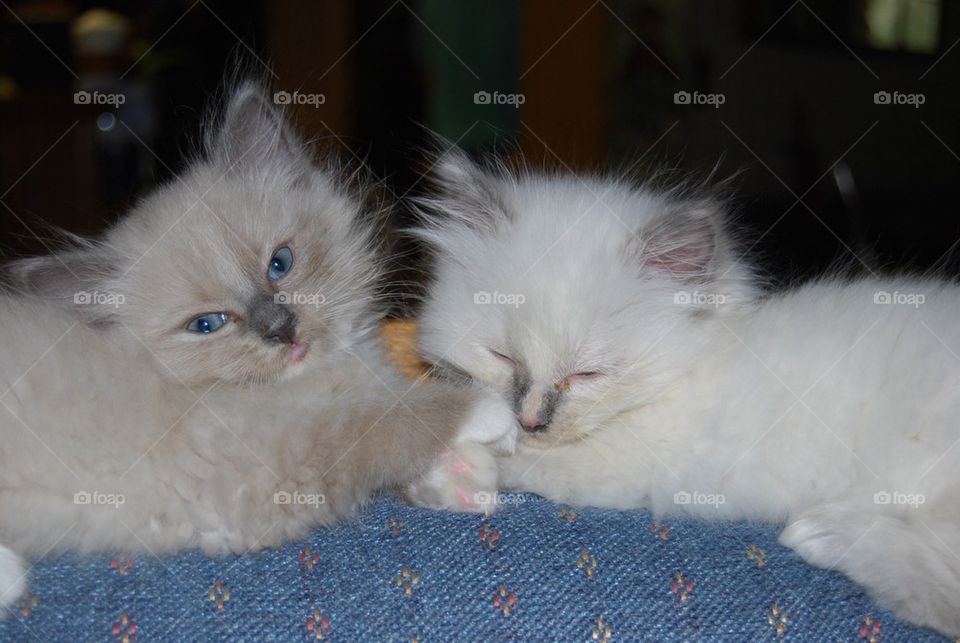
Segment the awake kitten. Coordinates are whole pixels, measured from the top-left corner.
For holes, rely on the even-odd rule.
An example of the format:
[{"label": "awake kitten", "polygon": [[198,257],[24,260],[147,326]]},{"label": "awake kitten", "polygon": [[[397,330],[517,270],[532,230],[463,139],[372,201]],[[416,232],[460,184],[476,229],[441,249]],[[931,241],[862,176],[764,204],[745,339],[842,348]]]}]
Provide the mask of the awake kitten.
[{"label": "awake kitten", "polygon": [[237,89],[207,144],[206,158],[147,198],[99,240],[80,243],[56,255],[17,262],[10,267],[19,291],[0,295],[0,544],[0,606],[11,605],[23,588],[25,574],[17,554],[42,555],[52,550],[148,550],[155,554],[198,546],[209,552],[243,552],[301,537],[310,529],[350,514],[375,490],[417,481],[409,491],[417,500],[434,506],[480,510],[496,485],[496,465],[488,451],[465,440],[491,440],[514,429],[511,409],[496,396],[405,380],[388,365],[374,334],[383,308],[377,290],[383,271],[374,251],[373,229],[357,195],[336,179],[332,168],[317,168],[280,115],[254,84]]},{"label": "awake kitten", "polygon": [[419,343],[424,355],[499,391],[513,407],[523,431],[517,455],[501,459],[502,484],[564,502],[718,518],[785,522],[781,541],[814,565],[842,570],[905,619],[960,637],[960,393],[960,287],[938,279],[823,280],[789,292],[762,297],[727,228],[722,204],[682,190],[664,191],[601,178],[510,173],[480,169],[461,153],[450,153],[437,162],[435,195],[420,202],[425,220],[417,233],[437,251],[437,273],[423,310]]}]

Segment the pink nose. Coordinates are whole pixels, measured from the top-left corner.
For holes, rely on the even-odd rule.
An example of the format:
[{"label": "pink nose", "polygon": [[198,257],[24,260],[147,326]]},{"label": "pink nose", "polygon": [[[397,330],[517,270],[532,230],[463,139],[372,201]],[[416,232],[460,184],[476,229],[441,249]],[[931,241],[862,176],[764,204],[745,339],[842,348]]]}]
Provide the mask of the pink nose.
[{"label": "pink nose", "polygon": [[537,418],[520,418],[520,424],[522,428],[526,431],[531,432],[537,432],[542,430],[546,428],[546,424],[541,424]]}]

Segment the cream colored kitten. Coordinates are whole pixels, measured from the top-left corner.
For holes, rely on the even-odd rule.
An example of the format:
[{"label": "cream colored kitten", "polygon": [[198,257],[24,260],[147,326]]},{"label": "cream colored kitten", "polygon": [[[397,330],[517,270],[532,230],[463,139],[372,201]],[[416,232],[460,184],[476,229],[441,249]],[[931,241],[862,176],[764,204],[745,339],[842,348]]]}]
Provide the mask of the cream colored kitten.
[{"label": "cream colored kitten", "polygon": [[339,181],[331,168],[316,168],[280,115],[254,84],[236,90],[218,126],[208,138],[206,158],[151,195],[97,241],[84,242],[57,255],[21,261],[10,267],[17,290],[0,297],[0,544],[0,606],[10,605],[24,588],[25,571],[18,555],[42,555],[52,550],[147,550],[156,554],[197,546],[209,552],[243,552],[301,537],[310,529],[350,514],[377,489],[415,482],[409,491],[416,500],[434,506],[480,511],[496,484],[493,458],[466,440],[493,441],[514,427],[508,406],[496,398],[439,384],[414,383],[400,377],[386,362],[374,333],[381,313],[377,288],[382,272],[359,195]]}]

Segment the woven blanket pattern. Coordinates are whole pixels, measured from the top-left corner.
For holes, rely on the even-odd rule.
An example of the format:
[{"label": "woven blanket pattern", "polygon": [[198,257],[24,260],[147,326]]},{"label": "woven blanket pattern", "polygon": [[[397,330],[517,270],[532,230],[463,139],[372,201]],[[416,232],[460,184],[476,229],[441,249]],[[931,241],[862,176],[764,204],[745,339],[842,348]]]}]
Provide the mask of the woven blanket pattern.
[{"label": "woven blanket pattern", "polygon": [[66,555],[40,560],[31,571],[31,586],[14,613],[0,624],[0,641],[366,641],[817,641],[943,641],[937,634],[902,623],[870,601],[855,584],[836,572],[812,568],[776,542],[777,528],[746,523],[712,525],[688,520],[654,523],[647,511],[624,512],[560,506],[530,495],[504,495],[502,511],[488,517],[416,509],[390,498],[377,498],[359,517],[277,550],[213,559],[194,552],[159,559],[144,554],[85,557]]}]

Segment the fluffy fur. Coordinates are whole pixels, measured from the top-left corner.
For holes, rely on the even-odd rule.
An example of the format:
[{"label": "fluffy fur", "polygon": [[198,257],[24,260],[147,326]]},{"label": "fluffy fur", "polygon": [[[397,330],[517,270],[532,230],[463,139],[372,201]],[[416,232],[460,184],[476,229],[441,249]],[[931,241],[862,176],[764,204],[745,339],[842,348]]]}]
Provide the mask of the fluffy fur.
[{"label": "fluffy fur", "polygon": [[459,152],[438,160],[435,194],[419,203],[424,221],[418,232],[436,251],[436,275],[423,309],[419,342],[423,354],[498,391],[513,407],[523,431],[517,454],[500,460],[503,485],[564,502],[720,519],[748,519],[786,523],[780,540],[812,564],[843,571],[905,619],[960,637],[960,386],[960,287],[939,279],[822,280],[789,292],[763,296],[738,253],[720,202],[685,190],[666,191],[589,177],[518,174],[480,168]]},{"label": "fluffy fur", "polygon": [[[329,167],[318,168],[257,85],[239,86],[208,138],[205,158],[151,195],[97,241],[80,241],[57,255],[20,261],[9,267],[16,290],[0,296],[0,559],[0,606],[10,605],[23,589],[25,570],[19,555],[42,555],[52,550],[150,550],[154,555],[190,547],[239,553],[301,537],[310,529],[350,514],[375,490],[414,482],[413,495],[430,505],[482,510],[473,493],[495,489],[495,474],[478,476],[470,458],[479,458],[485,472],[497,468],[490,455],[462,442],[493,438],[514,426],[508,405],[476,391],[405,381],[388,366],[373,333],[382,310],[377,288],[382,272],[361,200]],[[228,321],[208,335],[187,330],[192,318],[223,311]],[[281,246],[292,250],[293,264],[279,280],[267,279],[270,260]]]}]

